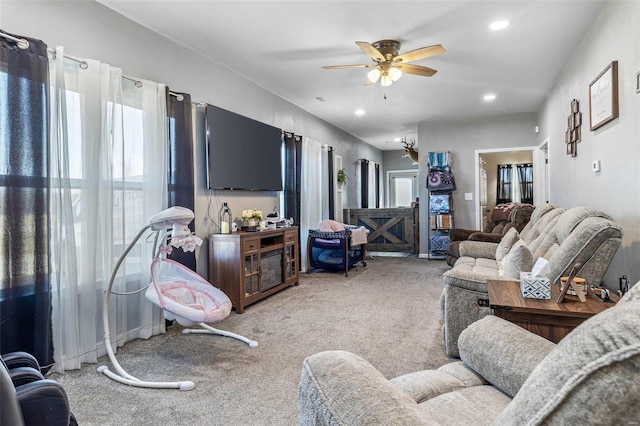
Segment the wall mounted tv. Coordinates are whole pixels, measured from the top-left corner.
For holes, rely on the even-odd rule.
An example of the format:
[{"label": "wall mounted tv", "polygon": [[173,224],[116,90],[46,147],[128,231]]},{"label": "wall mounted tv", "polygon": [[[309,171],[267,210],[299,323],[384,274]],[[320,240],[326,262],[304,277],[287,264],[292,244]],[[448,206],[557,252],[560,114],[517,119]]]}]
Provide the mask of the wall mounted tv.
[{"label": "wall mounted tv", "polygon": [[223,189],[265,191],[282,191],[281,136],[281,130],[271,126],[211,105],[206,106],[207,156],[207,164],[208,168],[207,181],[209,189]]}]

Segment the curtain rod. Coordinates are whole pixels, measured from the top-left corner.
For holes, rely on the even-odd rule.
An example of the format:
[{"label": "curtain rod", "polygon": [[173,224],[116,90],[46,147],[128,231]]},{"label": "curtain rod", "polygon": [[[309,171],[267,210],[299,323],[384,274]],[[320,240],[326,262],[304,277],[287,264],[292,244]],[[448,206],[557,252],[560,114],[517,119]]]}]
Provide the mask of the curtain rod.
[{"label": "curtain rod", "polygon": [[[73,61],[79,64],[80,69],[88,69],[88,63],[84,60],[83,60],[64,54],[65,58]],[[122,77],[123,78],[133,82],[136,87],[141,87],[144,85],[141,81],[123,74]],[[169,94],[176,97],[178,101],[184,100],[184,95],[175,92],[169,91]],[[48,49],[48,52],[52,53],[55,58],[55,51],[52,49]]]},{"label": "curtain rod", "polygon": [[0,36],[1,36],[9,40],[13,41],[17,43],[17,47],[21,49],[27,49],[30,45],[29,41],[25,39],[23,39],[17,38],[3,32],[0,32]]}]

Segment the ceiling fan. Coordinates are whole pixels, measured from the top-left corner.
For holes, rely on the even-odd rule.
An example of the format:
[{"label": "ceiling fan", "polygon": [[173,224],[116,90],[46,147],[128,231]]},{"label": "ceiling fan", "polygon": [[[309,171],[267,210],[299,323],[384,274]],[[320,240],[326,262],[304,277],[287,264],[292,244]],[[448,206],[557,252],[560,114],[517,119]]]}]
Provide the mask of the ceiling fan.
[{"label": "ceiling fan", "polygon": [[372,59],[373,63],[366,64],[323,66],[324,69],[372,68],[374,68],[368,72],[365,84],[375,84],[379,79],[382,86],[389,86],[400,78],[403,73],[411,74],[428,77],[433,76],[437,71],[431,68],[418,65],[408,64],[408,63],[441,54],[446,51],[441,44],[419,48],[399,55],[401,43],[395,40],[381,40],[373,43],[358,41],[355,43]]}]

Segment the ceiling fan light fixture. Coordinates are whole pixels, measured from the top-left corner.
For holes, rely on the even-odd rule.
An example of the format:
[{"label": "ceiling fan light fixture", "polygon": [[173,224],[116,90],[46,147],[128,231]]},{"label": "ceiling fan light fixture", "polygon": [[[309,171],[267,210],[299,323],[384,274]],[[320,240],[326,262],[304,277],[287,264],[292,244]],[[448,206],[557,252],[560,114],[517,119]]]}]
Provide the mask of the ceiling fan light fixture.
[{"label": "ceiling fan light fixture", "polygon": [[391,67],[389,71],[389,75],[391,78],[393,82],[399,80],[402,75],[402,71],[399,69],[395,67]]},{"label": "ceiling fan light fixture", "polygon": [[381,71],[377,68],[375,68],[368,72],[367,76],[370,82],[372,83],[376,83],[381,76]]},{"label": "ceiling fan light fixture", "polygon": [[392,78],[391,77],[388,72],[384,72],[382,75],[381,80],[381,86],[385,87],[390,86],[393,82]]}]

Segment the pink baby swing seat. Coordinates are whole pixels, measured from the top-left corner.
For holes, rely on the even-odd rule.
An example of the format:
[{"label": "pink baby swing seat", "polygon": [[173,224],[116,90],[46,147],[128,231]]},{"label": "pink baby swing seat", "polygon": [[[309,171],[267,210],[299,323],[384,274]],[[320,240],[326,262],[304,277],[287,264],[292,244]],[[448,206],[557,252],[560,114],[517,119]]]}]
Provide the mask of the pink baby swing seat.
[{"label": "pink baby swing seat", "polygon": [[227,295],[204,279],[199,275],[183,265],[170,259],[157,258],[152,262],[151,269],[152,284],[148,287],[145,296],[148,300],[164,310],[164,317],[169,320],[176,320],[180,325],[188,327],[203,323],[212,323],[220,321],[229,316],[232,306],[231,302]]}]

